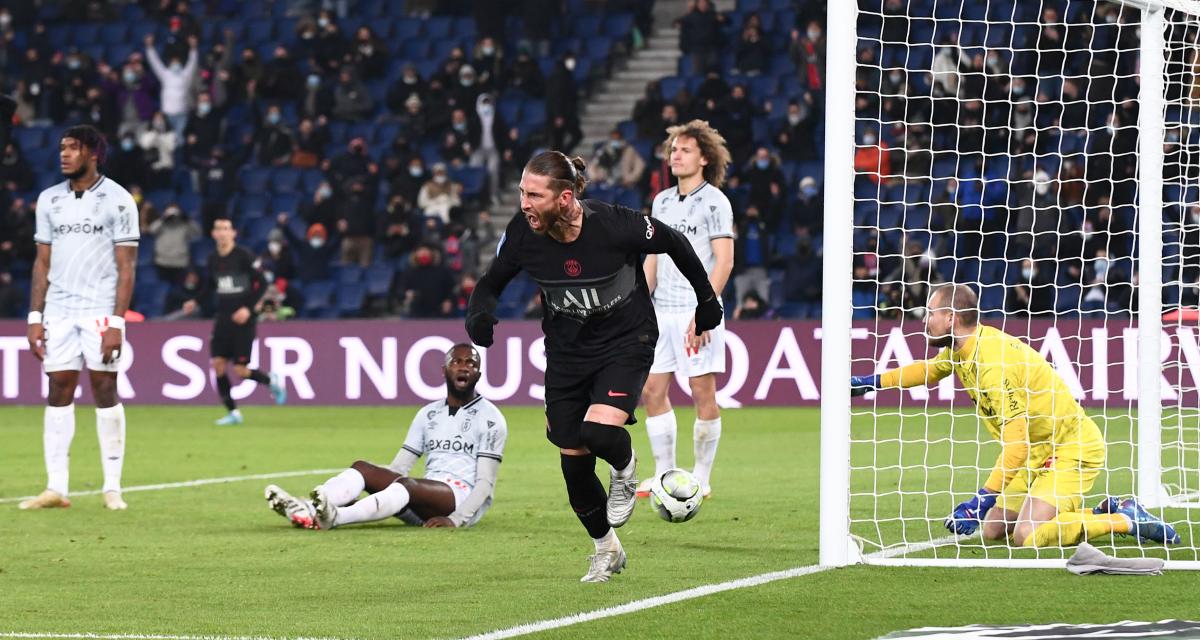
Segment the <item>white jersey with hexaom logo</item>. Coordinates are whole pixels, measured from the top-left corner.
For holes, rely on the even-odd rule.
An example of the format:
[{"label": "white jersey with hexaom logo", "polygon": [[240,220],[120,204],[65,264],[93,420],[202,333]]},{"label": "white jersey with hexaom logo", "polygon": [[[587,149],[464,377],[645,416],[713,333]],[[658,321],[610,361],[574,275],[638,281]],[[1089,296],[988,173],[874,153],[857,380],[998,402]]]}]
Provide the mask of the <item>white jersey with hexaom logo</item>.
[{"label": "white jersey with hexaom logo", "polygon": [[41,192],[37,202],[35,239],[37,243],[51,245],[50,266],[44,315],[57,318],[78,318],[112,315],[116,301],[117,269],[114,245],[136,245],[139,239],[138,211],[132,196],[116,182],[101,175],[97,182],[87,190],[79,192],[72,191],[67,180]]},{"label": "white jersey with hexaom logo", "polygon": [[[716,238],[734,238],[733,215],[729,200],[722,191],[706,181],[689,194],[681,197],[677,186],[663,191],[655,196],[652,207],[652,216],[667,224],[687,237],[700,260],[710,275],[715,265],[715,256],[712,250],[711,241]],[[656,310],[671,312],[693,312],[697,303],[693,288],[667,255],[658,255],[657,260],[656,285],[652,297]]]},{"label": "white jersey with hexaom logo", "polygon": [[443,479],[448,476],[459,480],[473,487],[476,479],[476,462],[478,457],[486,457],[501,461],[507,436],[506,421],[496,406],[481,396],[468,402],[451,415],[446,400],[426,404],[415,415],[402,448],[418,456],[426,455],[426,478]]}]

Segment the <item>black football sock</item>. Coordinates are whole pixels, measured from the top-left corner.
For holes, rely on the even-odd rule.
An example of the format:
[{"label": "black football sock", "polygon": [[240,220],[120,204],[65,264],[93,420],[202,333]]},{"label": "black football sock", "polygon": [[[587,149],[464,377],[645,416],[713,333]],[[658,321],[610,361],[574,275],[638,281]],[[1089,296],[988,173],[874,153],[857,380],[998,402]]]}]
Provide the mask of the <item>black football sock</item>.
[{"label": "black football sock", "polygon": [[218,392],[227,410],[231,412],[237,409],[236,403],[233,399],[231,393],[231,384],[227,376],[220,376],[216,378]]},{"label": "black football sock", "polygon": [[593,453],[610,464],[612,468],[620,471],[626,469],[632,459],[633,453],[630,435],[625,427],[608,425],[585,421],[581,428],[581,439]]},{"label": "black football sock", "polygon": [[594,539],[603,538],[610,530],[606,510],[607,496],[601,483],[595,473],[596,455],[574,456],[560,454],[562,471],[566,486],[570,504],[589,535]]},{"label": "black football sock", "polygon": [[248,378],[260,384],[269,384],[270,380],[269,375],[259,370],[249,370]]}]

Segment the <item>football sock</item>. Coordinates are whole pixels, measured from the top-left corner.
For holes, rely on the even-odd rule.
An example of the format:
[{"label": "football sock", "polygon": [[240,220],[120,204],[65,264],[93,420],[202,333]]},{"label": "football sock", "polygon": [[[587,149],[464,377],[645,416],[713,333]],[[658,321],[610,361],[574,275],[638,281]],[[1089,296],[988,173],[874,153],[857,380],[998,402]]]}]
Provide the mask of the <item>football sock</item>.
[{"label": "football sock", "polygon": [[633,470],[629,468],[633,455],[630,436],[627,429],[622,426],[611,426],[593,422],[584,421],[581,428],[581,439],[594,454],[608,463],[624,477]]},{"label": "football sock", "polygon": [[614,529],[609,528],[608,532],[600,538],[594,538],[593,540],[596,552],[605,551],[615,549],[621,546]]},{"label": "football sock", "polygon": [[1031,535],[1024,540],[1023,546],[1030,547],[1071,546],[1087,540],[1115,533],[1120,534],[1129,533],[1132,527],[1129,520],[1121,514],[1096,514],[1088,510],[1059,513],[1055,519],[1038,526]]},{"label": "football sock", "polygon": [[125,414],[123,404],[119,403],[111,407],[105,408],[96,408],[96,426],[102,461],[104,479],[103,492],[121,491],[121,479],[125,446],[126,425]]},{"label": "football sock", "polygon": [[47,406],[44,413],[44,458],[48,479],[47,488],[64,496],[68,495],[69,475],[69,453],[75,430],[75,416],[73,403],[62,407]]},{"label": "football sock", "polygon": [[596,456],[592,454],[584,456],[572,456],[560,454],[561,467],[571,507],[592,539],[603,538],[611,529],[607,519],[606,507],[607,497],[603,486],[595,473]]},{"label": "football sock", "polygon": [[655,462],[655,477],[676,466],[676,449],[677,421],[673,411],[669,411],[661,415],[647,417],[645,422],[647,435],[649,439]]},{"label": "football sock", "polygon": [[335,506],[340,507],[350,504],[361,494],[365,487],[365,480],[363,476],[357,469],[349,468],[321,484],[327,497]]},{"label": "football sock", "polygon": [[703,487],[710,485],[710,477],[722,430],[721,417],[710,420],[694,420],[694,445],[695,463],[693,474]]},{"label": "football sock", "polygon": [[218,392],[224,405],[228,411],[233,412],[238,407],[231,395],[231,385],[227,376],[218,376],[216,380]]},{"label": "football sock", "polygon": [[259,384],[269,384],[270,380],[269,375],[259,370],[250,370],[249,373],[248,378]]},{"label": "football sock", "polygon": [[406,507],[410,500],[410,493],[403,484],[394,483],[382,491],[369,495],[349,506],[339,507],[335,521],[336,526],[380,520],[396,515]]}]

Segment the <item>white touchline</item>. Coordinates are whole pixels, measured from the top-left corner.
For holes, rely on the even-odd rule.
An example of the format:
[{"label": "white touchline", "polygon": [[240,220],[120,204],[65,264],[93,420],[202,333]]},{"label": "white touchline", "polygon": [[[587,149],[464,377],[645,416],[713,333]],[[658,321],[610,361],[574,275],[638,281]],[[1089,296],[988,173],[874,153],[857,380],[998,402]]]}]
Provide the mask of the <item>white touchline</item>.
[{"label": "white touchline", "polygon": [[[244,481],[283,478],[323,474],[332,474],[345,470],[344,469],[322,469],[271,473],[226,477],[201,479],[188,481],[126,487],[122,488],[122,493],[173,489],[239,482]],[[12,498],[0,498],[0,504],[18,502],[34,496],[24,496]],[[99,495],[103,491],[97,490],[70,493],[71,497],[78,496]],[[150,638],[154,636],[144,636]],[[4,637],[1,633],[0,637]]]},{"label": "white touchline", "polygon": [[63,638],[85,640],[338,640],[334,638],[273,638],[269,635],[168,635],[137,633],[34,633],[0,632],[0,638],[28,638],[32,639],[53,638]]},{"label": "white touchline", "polygon": [[[619,606],[609,607],[563,617],[524,624],[468,637],[462,640],[497,640],[532,634],[591,621],[635,612],[727,591],[757,586],[768,583],[823,572],[834,568],[829,566],[809,565],[708,585],[635,601]],[[914,553],[951,543],[956,540],[958,536],[947,536],[925,542],[891,548],[868,554],[865,558],[887,558]]]}]

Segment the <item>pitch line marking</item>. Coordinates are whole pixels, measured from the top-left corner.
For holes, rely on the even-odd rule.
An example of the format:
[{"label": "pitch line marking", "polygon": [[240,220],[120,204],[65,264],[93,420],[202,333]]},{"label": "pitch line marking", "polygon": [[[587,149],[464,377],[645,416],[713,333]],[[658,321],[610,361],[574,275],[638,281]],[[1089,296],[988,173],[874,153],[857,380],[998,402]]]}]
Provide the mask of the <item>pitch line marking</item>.
[{"label": "pitch line marking", "polygon": [[[633,601],[622,605],[519,625],[467,637],[462,640],[498,640],[522,636],[565,627],[600,619],[633,613],[648,609],[733,590],[758,586],[769,583],[827,571],[835,567],[820,565],[809,565],[709,585],[705,585],[663,595]],[[953,542],[958,536],[947,536],[925,542],[887,549],[869,554],[866,559],[879,559],[905,555],[926,550]]]},{"label": "pitch line marking", "polygon": [[[333,474],[344,470],[344,468],[336,469],[318,469],[314,470],[282,472],[202,479],[187,481],[126,487],[122,488],[122,493],[164,490],[168,489],[185,488],[246,481],[294,477],[323,474]],[[102,494],[101,489],[71,493],[69,497],[96,495]],[[18,502],[35,496],[24,496],[12,498],[0,498],[0,504]],[[161,636],[163,638],[185,638],[185,636]],[[155,638],[159,636],[144,636],[148,638]],[[0,638],[7,637],[0,633]],[[132,638],[141,636],[128,636]]]},{"label": "pitch line marking", "polygon": [[0,632],[0,638],[27,638],[33,640],[39,640],[45,638],[64,638],[74,640],[339,640],[335,638],[285,638],[267,635],[170,635],[131,633],[36,633]]}]

